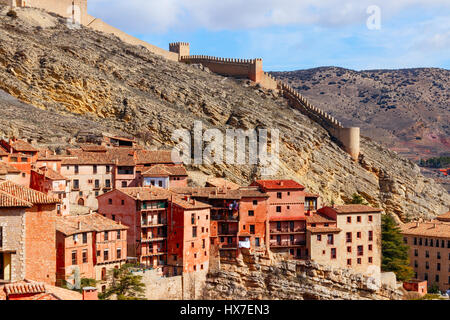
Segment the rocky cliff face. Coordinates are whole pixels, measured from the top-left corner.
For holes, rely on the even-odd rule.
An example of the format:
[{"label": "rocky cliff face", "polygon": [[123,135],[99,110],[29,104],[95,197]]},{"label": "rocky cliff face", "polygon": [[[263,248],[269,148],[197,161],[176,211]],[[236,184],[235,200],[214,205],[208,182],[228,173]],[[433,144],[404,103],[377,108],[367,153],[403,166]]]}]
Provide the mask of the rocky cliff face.
[{"label": "rocky cliff face", "polygon": [[[360,193],[373,205],[395,214],[404,220],[416,217],[431,217],[449,210],[450,196],[440,185],[420,175],[418,167],[369,139],[362,139],[362,158],[357,164],[333,141],[324,129],[297,111],[289,107],[287,101],[276,92],[262,90],[249,82],[227,78],[212,74],[200,66],[190,66],[169,61],[152,54],[144,48],[127,45],[115,37],[84,28],[77,30],[68,29],[65,20],[39,10],[27,8],[18,9],[18,20],[7,17],[5,8],[0,11],[0,89],[6,92],[0,99],[1,111],[0,132],[7,134],[20,129],[24,137],[36,139],[42,146],[63,147],[71,143],[81,130],[96,133],[104,131],[126,133],[139,137],[153,147],[170,148],[172,132],[177,129],[192,129],[194,121],[201,120],[204,128],[279,129],[281,137],[280,155],[281,167],[276,178],[293,178],[306,186],[310,191],[320,193],[326,205],[333,201],[338,204],[350,199],[353,193]],[[238,166],[222,164],[189,167],[195,184],[208,175],[224,176],[235,182],[244,184],[259,176],[255,166]]]},{"label": "rocky cliff face", "polygon": [[342,269],[334,269],[308,261],[274,261],[268,258],[245,254],[234,263],[222,263],[221,270],[208,274],[203,295],[203,299],[234,300],[399,300],[403,299],[403,293],[386,285],[382,285],[374,279]]}]

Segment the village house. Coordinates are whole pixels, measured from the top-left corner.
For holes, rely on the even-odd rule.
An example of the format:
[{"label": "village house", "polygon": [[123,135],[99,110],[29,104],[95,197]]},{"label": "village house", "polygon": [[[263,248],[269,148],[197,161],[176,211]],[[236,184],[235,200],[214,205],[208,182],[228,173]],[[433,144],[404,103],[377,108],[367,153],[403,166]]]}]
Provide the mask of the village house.
[{"label": "village house", "polygon": [[98,286],[104,292],[108,284],[108,271],[114,268],[118,268],[127,261],[127,227],[119,222],[114,221],[95,213],[90,213],[83,215],[59,216],[56,221],[57,265],[57,277],[59,285],[63,285],[66,281],[73,284],[76,276],[83,278],[94,279],[98,281]]},{"label": "village house", "polygon": [[155,186],[166,189],[172,188],[183,187],[187,187],[187,181],[188,175],[186,169],[182,166],[171,166],[158,164],[150,168],[142,173],[143,179],[143,187]]},{"label": "village house", "polygon": [[23,186],[18,185],[10,181],[0,181],[0,282],[13,282],[28,279],[53,285],[56,281],[56,237],[55,233],[56,221],[56,205],[60,203],[58,199]]},{"label": "village house", "polygon": [[31,186],[30,185],[32,164],[37,160],[38,154],[38,150],[31,146],[29,143],[22,140],[15,139],[11,139],[7,140],[4,139],[0,140],[0,145],[2,161],[14,167],[20,171],[20,179],[13,181],[27,187]]},{"label": "village house", "polygon": [[11,181],[17,184],[24,186],[29,186],[29,182],[25,175],[25,173],[21,172],[21,171],[5,162],[0,161],[0,179],[5,180]]},{"label": "village house", "polygon": [[404,239],[404,243],[409,246],[409,255],[411,266],[415,272],[415,279],[421,281],[428,281],[428,288],[436,283],[441,291],[445,291],[450,290],[450,212],[439,216],[435,220],[423,222],[411,222],[400,226]]},{"label": "village house", "polygon": [[210,236],[209,232],[211,213],[209,204],[193,199],[188,196],[183,196],[172,194],[170,197],[170,211],[168,217],[168,245],[167,274],[175,276],[184,273],[188,273],[205,270],[209,270]]},{"label": "village house", "polygon": [[71,301],[84,300],[98,300],[98,292],[86,287],[82,294],[76,291],[50,285],[45,283],[28,280],[24,280],[22,281],[18,281],[5,284],[0,284],[0,300],[22,301],[51,300],[67,300]]},{"label": "village house", "polygon": [[140,263],[153,268],[163,268],[167,263],[167,241],[168,207],[169,192],[163,189],[157,188],[129,188],[117,189],[102,195],[98,197],[99,208],[98,213],[114,221],[118,221],[129,227],[127,235],[128,243],[128,255],[131,257],[136,257]]},{"label": "village house", "polygon": [[260,180],[252,183],[251,185],[260,187],[263,192],[268,194],[268,209],[270,248],[273,252],[280,253],[289,253],[291,257],[302,259],[307,256],[306,237],[305,195],[305,187],[292,180]]},{"label": "village house", "polygon": [[348,268],[353,270],[358,273],[362,273],[370,275],[379,275],[381,271],[381,209],[363,205],[340,205],[342,206],[325,207],[318,209],[316,218],[307,218],[308,225],[307,230],[308,258],[320,264],[328,265],[339,268]]},{"label": "village house", "polygon": [[33,189],[58,198],[62,202],[59,204],[57,204],[57,215],[68,215],[70,212],[70,184],[69,180],[57,172],[50,168],[44,167],[39,168],[31,171],[31,178],[30,187]]}]

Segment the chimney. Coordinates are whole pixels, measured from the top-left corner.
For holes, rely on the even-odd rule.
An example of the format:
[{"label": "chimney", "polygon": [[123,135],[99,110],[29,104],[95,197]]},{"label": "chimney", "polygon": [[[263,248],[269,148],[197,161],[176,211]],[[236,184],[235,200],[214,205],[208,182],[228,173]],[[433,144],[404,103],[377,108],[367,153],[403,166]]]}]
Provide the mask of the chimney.
[{"label": "chimney", "polygon": [[97,288],[93,287],[85,287],[81,290],[83,290],[82,295],[82,300],[98,300],[98,292]]}]

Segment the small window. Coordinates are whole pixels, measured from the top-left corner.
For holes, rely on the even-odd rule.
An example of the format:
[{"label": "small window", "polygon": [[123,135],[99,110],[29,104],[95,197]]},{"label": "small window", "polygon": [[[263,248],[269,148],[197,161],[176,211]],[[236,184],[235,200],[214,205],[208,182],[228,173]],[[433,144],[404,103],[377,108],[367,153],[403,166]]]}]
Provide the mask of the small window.
[{"label": "small window", "polygon": [[125,205],[125,201],[123,200],[121,200],[121,204],[122,206]]},{"label": "small window", "polygon": [[351,223],[352,218],[351,217],[347,217],[347,223]]},{"label": "small window", "polygon": [[113,214],[112,216],[112,220],[115,221],[116,219],[116,215]]},{"label": "small window", "polygon": [[109,250],[104,250],[104,256],[103,260],[106,261],[110,260],[109,259]]},{"label": "small window", "polygon": [[373,222],[373,217],[374,216],[370,215],[368,217],[369,222]]},{"label": "small window", "polygon": [[373,263],[373,259],[374,258],[370,257],[368,259],[369,264],[372,264]]},{"label": "small window", "polygon": [[117,253],[117,258],[119,261],[122,257],[122,255],[121,248],[118,248],[117,251],[116,255]]},{"label": "small window", "polygon": [[258,201],[257,200],[253,200],[253,205],[256,206],[258,205]]},{"label": "small window", "polygon": [[77,251],[72,251],[72,265],[76,265],[77,263]]},{"label": "small window", "polygon": [[332,248],[331,251],[331,259],[336,259],[337,257],[337,252],[336,248]]},{"label": "small window", "polygon": [[254,211],[253,210],[249,210],[248,212],[248,216],[254,216]]},{"label": "small window", "polygon": [[361,223],[362,219],[362,217],[361,216],[357,216],[357,223]]},{"label": "small window", "polygon": [[88,257],[87,250],[83,250],[82,255],[83,263],[88,263]]},{"label": "small window", "polygon": [[317,241],[320,241],[318,242],[322,241],[322,235],[318,234],[320,235],[317,235]]},{"label": "small window", "polygon": [[104,233],[104,241],[108,241],[108,233],[106,230]]},{"label": "small window", "polygon": [[357,238],[360,239],[361,239],[362,235],[362,233],[361,232],[357,232]]},{"label": "small window", "polygon": [[250,225],[250,234],[255,234],[255,225]]},{"label": "small window", "polygon": [[122,187],[122,188],[126,188],[127,186],[127,182],[126,181],[122,181],[122,185],[121,183]]},{"label": "small window", "polygon": [[83,244],[86,244],[87,242],[87,233],[83,233],[82,237],[83,235]]},{"label": "small window", "polygon": [[350,266],[352,265],[352,260],[351,259],[347,259],[347,265]]},{"label": "small window", "polygon": [[282,207],[281,206],[277,206],[276,208],[276,212],[279,213],[283,212],[282,211]]},{"label": "small window", "polygon": [[278,199],[282,199],[282,194],[283,193],[279,192],[278,191],[277,196]]},{"label": "small window", "polygon": [[113,200],[111,199],[112,198],[108,199],[108,204],[111,205],[113,204]]},{"label": "small window", "polygon": [[121,232],[119,229],[117,232],[117,240],[120,240],[121,238]]}]

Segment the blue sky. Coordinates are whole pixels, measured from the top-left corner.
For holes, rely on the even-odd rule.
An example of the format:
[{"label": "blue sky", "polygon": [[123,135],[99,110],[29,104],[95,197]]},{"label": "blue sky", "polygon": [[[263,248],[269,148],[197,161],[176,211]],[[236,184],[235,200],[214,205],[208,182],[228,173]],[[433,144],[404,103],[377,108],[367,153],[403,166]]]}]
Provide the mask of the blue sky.
[{"label": "blue sky", "polygon": [[[177,41],[191,42],[191,53],[232,58],[264,58],[264,71],[284,71],[327,66],[337,66],[356,70],[425,67],[434,67],[450,69],[450,0],[291,0],[224,0],[220,1],[196,0],[89,0],[89,13],[137,37],[166,49],[169,43]],[[368,28],[368,22],[379,23],[380,29]],[[367,9],[375,5],[375,11]]]}]

